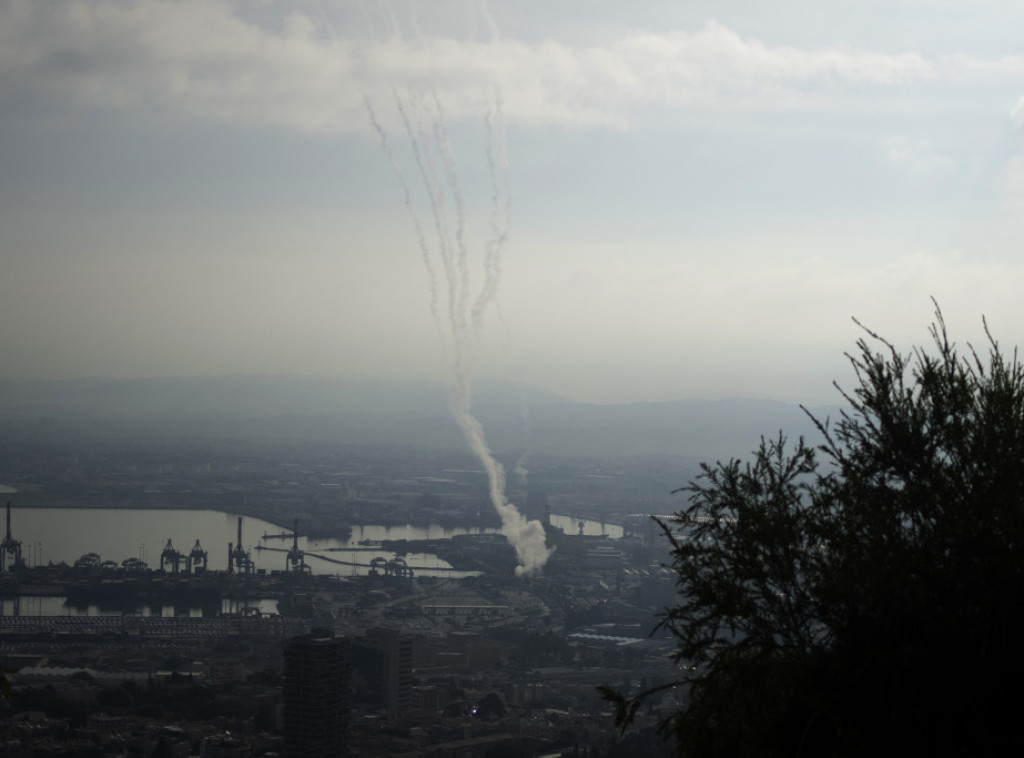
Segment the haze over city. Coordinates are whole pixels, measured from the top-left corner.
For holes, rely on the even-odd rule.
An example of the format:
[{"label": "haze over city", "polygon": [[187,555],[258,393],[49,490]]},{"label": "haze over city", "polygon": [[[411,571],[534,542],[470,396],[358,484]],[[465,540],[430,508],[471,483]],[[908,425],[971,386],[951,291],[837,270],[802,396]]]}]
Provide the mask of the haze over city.
[{"label": "haze over city", "polygon": [[511,215],[497,293],[487,311],[475,373],[536,384],[575,400],[604,403],[738,395],[817,403],[837,401],[830,381],[849,377],[843,354],[859,334],[851,315],[905,347],[925,341],[934,295],[958,340],[980,340],[982,314],[1005,345],[1024,340],[1018,252],[1024,208],[1024,59],[1018,52],[1024,10],[1001,3],[820,3],[392,2],[99,2],[0,3],[0,374],[37,377],[263,374],[406,376],[448,380],[450,371],[431,316],[431,291],[401,186],[372,123],[377,118],[412,189],[412,203],[426,224],[430,211],[396,99],[437,98],[454,153],[473,252],[486,249],[492,193],[487,157],[497,107],[503,118]]}]

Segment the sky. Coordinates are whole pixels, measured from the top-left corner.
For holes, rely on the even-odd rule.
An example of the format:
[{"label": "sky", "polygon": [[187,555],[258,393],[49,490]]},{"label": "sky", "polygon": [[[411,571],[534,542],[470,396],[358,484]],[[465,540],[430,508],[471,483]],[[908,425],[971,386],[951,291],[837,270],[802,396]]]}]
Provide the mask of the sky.
[{"label": "sky", "polygon": [[0,375],[38,377],[272,374],[451,377],[454,340],[463,340],[472,374],[532,383],[576,400],[602,403],[745,396],[815,404],[840,400],[831,382],[853,383],[845,355],[862,334],[852,316],[906,350],[926,342],[936,300],[957,343],[983,343],[982,315],[1004,348],[1024,343],[1024,133],[1024,6],[993,0],[618,2],[599,0],[271,1],[0,0]]}]

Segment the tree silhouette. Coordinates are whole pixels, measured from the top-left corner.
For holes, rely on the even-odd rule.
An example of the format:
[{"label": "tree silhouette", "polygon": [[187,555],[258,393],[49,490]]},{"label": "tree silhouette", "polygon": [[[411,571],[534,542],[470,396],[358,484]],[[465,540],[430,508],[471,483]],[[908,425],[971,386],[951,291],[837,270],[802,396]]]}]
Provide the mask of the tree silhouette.
[{"label": "tree silhouette", "polygon": [[659,625],[675,634],[679,680],[633,697],[601,688],[615,705],[619,726],[627,727],[647,697],[680,681],[689,687],[689,706],[661,721],[662,736],[674,738],[677,753],[688,756],[922,754],[1020,754],[1024,741],[1015,724],[1024,669],[1018,622],[1024,618],[1024,372],[1015,353],[1007,359],[989,333],[987,353],[956,351],[937,306],[930,352],[918,347],[906,355],[869,329],[849,358],[858,378],[855,390],[842,393],[847,406],[835,423],[815,420],[825,442],[817,448],[783,439],[762,440],[750,463],[735,461],[703,466],[700,476],[685,489],[689,504],[661,527],[670,543],[679,592],[678,605],[663,612]]},{"label": "tree silhouette", "polygon": [[499,718],[504,716],[506,712],[506,706],[497,693],[492,692],[484,696],[473,711],[474,714],[481,717],[494,717]]}]

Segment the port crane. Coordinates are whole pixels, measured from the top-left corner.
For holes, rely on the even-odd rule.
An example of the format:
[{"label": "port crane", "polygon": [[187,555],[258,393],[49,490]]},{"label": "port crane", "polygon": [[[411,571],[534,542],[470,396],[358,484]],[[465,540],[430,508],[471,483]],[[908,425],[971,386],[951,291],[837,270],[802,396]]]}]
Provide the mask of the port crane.
[{"label": "port crane", "polygon": [[0,574],[5,568],[10,569],[18,568],[23,565],[21,549],[21,541],[13,538],[11,528],[11,505],[9,500],[6,505],[6,535],[0,545]]}]

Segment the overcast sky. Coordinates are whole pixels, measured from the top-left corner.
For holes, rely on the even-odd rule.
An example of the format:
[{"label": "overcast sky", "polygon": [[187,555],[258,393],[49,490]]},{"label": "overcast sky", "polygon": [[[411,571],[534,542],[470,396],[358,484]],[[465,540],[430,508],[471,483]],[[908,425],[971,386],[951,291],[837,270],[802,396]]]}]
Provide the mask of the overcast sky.
[{"label": "overcast sky", "polygon": [[[449,376],[450,280],[435,230],[446,234],[468,306],[491,278],[498,290],[484,296],[474,372],[537,384],[578,400],[607,402],[743,395],[816,403],[837,400],[831,381],[850,382],[843,355],[859,336],[852,315],[906,348],[926,340],[934,295],[958,341],[979,340],[982,313],[1005,345],[1024,344],[1024,58],[1020,42],[1024,5],[991,0],[623,2],[599,0],[228,2],[22,2],[0,0],[0,374],[43,377],[262,374]],[[447,198],[438,223],[430,205],[430,188]],[[420,160],[433,148],[434,174],[419,171]],[[461,195],[465,245],[456,249]],[[507,244],[498,236],[510,206]]]}]

